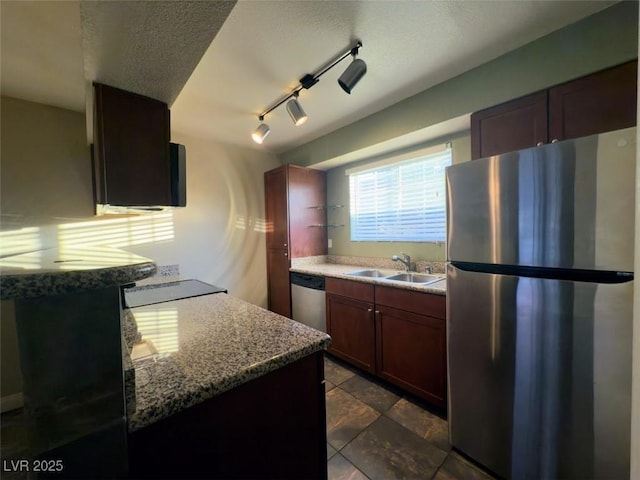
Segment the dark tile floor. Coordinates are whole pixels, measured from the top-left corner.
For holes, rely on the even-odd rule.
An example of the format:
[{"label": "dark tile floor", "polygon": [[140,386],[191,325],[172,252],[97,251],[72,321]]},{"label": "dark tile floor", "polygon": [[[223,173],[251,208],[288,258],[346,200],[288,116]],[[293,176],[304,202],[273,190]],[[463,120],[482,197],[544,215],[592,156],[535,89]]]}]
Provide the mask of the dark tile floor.
[{"label": "dark tile floor", "polygon": [[329,480],[385,480],[400,479],[469,480],[489,480],[493,478],[451,449],[448,439],[447,421],[431,412],[417,401],[330,356],[326,356],[325,364],[327,417],[328,463]]},{"label": "dark tile floor", "polygon": [[[391,480],[395,479],[474,480],[490,480],[493,478],[452,450],[448,440],[447,422],[419,402],[388,385],[380,382],[328,355],[325,362],[328,456],[328,480]],[[22,430],[17,428],[23,423],[20,411],[2,415],[2,457],[23,457],[20,452],[11,450],[9,439],[16,440]],[[19,479],[24,477],[16,474],[7,478]]]}]

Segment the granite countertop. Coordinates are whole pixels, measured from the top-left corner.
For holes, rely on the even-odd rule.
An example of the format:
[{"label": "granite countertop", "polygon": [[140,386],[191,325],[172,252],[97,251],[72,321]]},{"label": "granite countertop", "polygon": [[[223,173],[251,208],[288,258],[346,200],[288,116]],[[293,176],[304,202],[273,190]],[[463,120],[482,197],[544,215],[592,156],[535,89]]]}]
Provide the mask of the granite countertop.
[{"label": "granite countertop", "polygon": [[149,277],[155,273],[156,267],[152,260],[116,248],[100,246],[83,247],[71,246],[72,247],[47,249],[0,258],[0,272],[2,287],[0,294],[0,299],[35,297],[45,295],[57,295],[127,284]]},{"label": "granite countertop", "polygon": [[399,273],[405,273],[401,270],[393,270],[386,268],[380,268],[373,266],[359,266],[351,264],[321,263],[313,264],[300,264],[292,266],[289,271],[293,272],[338,278],[373,284],[400,288],[441,295],[446,295],[446,274],[433,274],[442,277],[442,280],[429,284],[423,284],[390,280],[373,277],[361,277],[347,274],[351,272],[362,270],[375,269],[386,271],[390,274]]},{"label": "granite countertop", "polygon": [[327,347],[331,338],[326,334],[227,294],[219,293],[129,309],[136,323],[137,333],[127,335],[128,339],[135,338],[131,354],[135,371],[135,409],[129,406],[128,429],[132,432],[277,369]]}]

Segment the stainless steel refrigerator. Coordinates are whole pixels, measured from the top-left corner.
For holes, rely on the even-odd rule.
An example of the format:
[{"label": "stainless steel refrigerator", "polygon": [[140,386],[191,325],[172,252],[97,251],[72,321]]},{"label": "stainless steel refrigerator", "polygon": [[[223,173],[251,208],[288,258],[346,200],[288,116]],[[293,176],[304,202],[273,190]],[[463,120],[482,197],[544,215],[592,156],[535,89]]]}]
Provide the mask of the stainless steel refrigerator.
[{"label": "stainless steel refrigerator", "polygon": [[633,267],[636,130],[630,128],[462,163],[447,168],[447,332],[450,441],[454,447],[502,477],[517,479],[629,479],[632,342]]}]

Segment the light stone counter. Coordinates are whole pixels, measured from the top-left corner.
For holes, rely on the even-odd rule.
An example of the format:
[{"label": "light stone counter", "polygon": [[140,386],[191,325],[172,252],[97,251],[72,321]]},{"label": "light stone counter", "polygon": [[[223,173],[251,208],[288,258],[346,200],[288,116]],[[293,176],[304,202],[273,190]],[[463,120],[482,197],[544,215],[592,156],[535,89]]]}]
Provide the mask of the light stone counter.
[{"label": "light stone counter", "polygon": [[284,366],[327,347],[331,338],[324,333],[224,293],[219,293],[130,309],[140,334],[131,350],[136,379],[135,411],[127,417],[129,433],[135,431]]},{"label": "light stone counter", "polygon": [[442,277],[442,280],[428,284],[413,283],[409,282],[396,281],[373,277],[362,277],[351,275],[348,273],[362,270],[373,269],[386,270],[390,274],[403,273],[403,270],[393,270],[386,268],[380,268],[376,266],[368,266],[348,264],[326,263],[319,263],[299,264],[294,263],[290,270],[292,272],[338,278],[379,285],[400,288],[441,295],[446,295],[446,274],[434,274]]},{"label": "light stone counter", "polygon": [[42,296],[54,296],[127,284],[154,275],[157,266],[149,259],[116,248],[95,246],[87,247],[71,246],[64,248],[53,248],[0,258],[0,274],[2,286],[0,293],[1,299],[20,298],[32,298]]}]

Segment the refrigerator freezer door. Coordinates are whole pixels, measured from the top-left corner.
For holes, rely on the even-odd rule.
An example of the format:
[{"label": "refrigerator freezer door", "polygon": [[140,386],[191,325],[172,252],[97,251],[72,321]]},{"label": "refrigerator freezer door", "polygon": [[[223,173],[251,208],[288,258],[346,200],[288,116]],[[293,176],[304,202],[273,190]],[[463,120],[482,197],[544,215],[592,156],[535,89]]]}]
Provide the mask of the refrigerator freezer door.
[{"label": "refrigerator freezer door", "polygon": [[452,445],[505,478],[570,478],[629,478],[629,453],[631,388],[632,282],[620,284],[598,284],[470,272],[448,265],[447,303],[448,323],[449,426]]},{"label": "refrigerator freezer door", "polygon": [[452,166],[447,169],[447,247],[449,261],[591,270],[633,271],[634,212],[635,200],[635,127],[472,161]]}]

